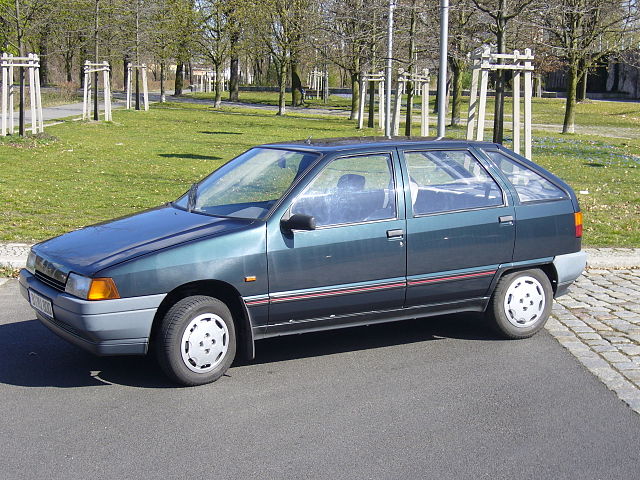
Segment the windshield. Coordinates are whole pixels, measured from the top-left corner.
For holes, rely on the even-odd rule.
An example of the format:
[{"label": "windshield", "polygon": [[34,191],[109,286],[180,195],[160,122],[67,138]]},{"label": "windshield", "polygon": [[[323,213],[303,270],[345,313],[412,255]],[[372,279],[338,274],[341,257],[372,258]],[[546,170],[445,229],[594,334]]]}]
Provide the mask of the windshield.
[{"label": "windshield", "polygon": [[189,192],[181,197],[174,203],[177,207],[187,209],[191,206],[192,211],[217,216],[225,216],[239,218],[259,219],[264,218],[270,209],[282,196],[297,177],[317,158],[317,154],[269,148],[254,148],[237,157],[191,188]]}]

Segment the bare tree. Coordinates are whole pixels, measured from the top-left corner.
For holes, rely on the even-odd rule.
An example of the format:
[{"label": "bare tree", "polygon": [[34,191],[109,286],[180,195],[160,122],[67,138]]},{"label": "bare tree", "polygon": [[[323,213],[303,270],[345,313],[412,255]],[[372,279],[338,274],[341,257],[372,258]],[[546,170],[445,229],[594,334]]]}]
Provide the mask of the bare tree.
[{"label": "bare tree", "polygon": [[215,77],[215,96],[214,105],[217,109],[221,105],[222,75],[223,65],[228,57],[230,46],[230,38],[229,17],[230,13],[229,2],[222,0],[208,0],[201,5],[201,12],[203,16],[202,36],[200,42],[204,52],[211,61],[214,67]]},{"label": "bare tree", "polygon": [[[515,18],[519,16],[524,10],[532,4],[534,0],[473,0],[475,7],[493,20],[489,27],[490,31],[495,35],[496,39],[497,53],[502,54],[506,53],[507,31],[508,24]],[[493,135],[493,141],[501,144],[503,140],[504,102],[505,78],[503,70],[497,70],[496,75],[495,100]],[[503,60],[499,59],[497,63],[501,64]]]},{"label": "bare tree", "polygon": [[625,0],[613,3],[607,0],[562,0],[555,4],[549,5],[540,12],[538,24],[546,33],[550,45],[565,62],[568,68],[567,81],[567,96],[562,133],[575,133],[575,110],[578,84],[591,66],[602,58],[621,49],[623,38],[629,33],[637,30],[638,10],[634,0]]}]

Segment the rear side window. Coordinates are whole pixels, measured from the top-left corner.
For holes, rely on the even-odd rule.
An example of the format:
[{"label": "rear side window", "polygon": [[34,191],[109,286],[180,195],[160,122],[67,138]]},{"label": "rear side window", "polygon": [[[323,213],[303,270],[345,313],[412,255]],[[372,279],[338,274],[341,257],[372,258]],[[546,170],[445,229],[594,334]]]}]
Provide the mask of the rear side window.
[{"label": "rear side window", "polygon": [[442,151],[405,152],[405,158],[409,172],[413,211],[415,215],[433,214],[442,212],[499,206],[503,204],[502,192],[496,183],[483,167],[469,152],[462,150]]},{"label": "rear side window", "polygon": [[526,167],[498,151],[485,151],[488,155],[507,178],[515,188],[521,202],[528,202],[544,200],[564,199],[568,197],[565,192],[545,178],[534,171]]}]

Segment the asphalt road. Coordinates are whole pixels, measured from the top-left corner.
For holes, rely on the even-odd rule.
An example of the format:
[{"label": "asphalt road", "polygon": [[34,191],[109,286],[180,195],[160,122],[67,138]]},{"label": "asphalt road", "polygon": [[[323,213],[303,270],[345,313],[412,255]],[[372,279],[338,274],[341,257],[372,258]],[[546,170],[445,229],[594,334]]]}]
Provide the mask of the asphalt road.
[{"label": "asphalt road", "polygon": [[545,332],[525,341],[497,341],[474,316],[455,316],[269,340],[258,343],[256,362],[233,367],[217,384],[194,388],[172,388],[149,358],[96,358],[58,339],[36,320],[12,281],[0,287],[0,479],[164,478],[287,479],[323,478],[554,479],[637,479],[639,469],[640,419]]}]

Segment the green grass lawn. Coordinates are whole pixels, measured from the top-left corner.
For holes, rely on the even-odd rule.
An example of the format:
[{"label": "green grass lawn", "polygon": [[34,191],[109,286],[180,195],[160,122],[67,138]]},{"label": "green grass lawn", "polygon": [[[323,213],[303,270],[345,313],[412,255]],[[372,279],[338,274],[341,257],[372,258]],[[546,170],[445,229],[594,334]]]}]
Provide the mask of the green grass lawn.
[{"label": "green grass lawn", "polygon": [[[268,111],[248,110],[235,107],[214,110],[209,105],[172,103],[154,106],[148,112],[115,110],[113,123],[66,122],[46,128],[46,137],[20,140],[15,137],[0,138],[0,197],[3,207],[0,223],[0,241],[38,241],[69,230],[164,203],[178,197],[190,185],[236,155],[256,144],[297,139],[378,134],[378,130],[357,131],[353,122],[341,117],[313,116],[302,113],[279,117]],[[566,180],[578,193],[585,216],[585,244],[591,246],[640,246],[640,200],[638,192],[640,181],[640,139],[623,139],[589,135],[566,135],[545,131],[534,131],[534,160]],[[579,106],[579,114],[619,122],[620,129],[637,127],[635,113],[625,113],[638,108],[637,104],[596,102]],[[555,119],[562,114],[545,112],[537,113],[534,106],[534,121],[546,115]],[[447,130],[450,136],[463,137],[464,129],[460,127]],[[550,105],[561,105],[561,101],[553,100]],[[587,113],[597,106],[597,113]]]}]

